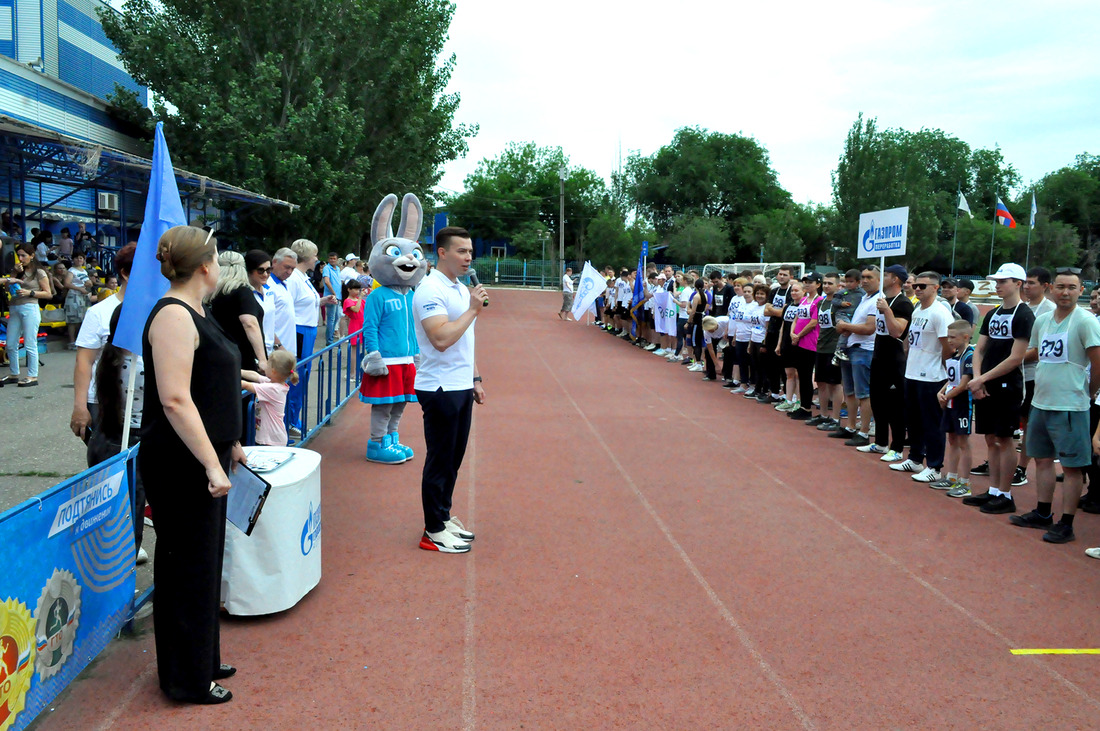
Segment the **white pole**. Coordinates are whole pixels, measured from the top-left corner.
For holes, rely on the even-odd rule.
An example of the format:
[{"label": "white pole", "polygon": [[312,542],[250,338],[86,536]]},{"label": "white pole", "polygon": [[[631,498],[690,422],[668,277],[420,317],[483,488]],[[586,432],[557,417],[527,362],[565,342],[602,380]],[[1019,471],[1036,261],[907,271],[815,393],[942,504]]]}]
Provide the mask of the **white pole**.
[{"label": "white pole", "polygon": [[127,387],[125,391],[125,404],[122,436],[121,443],[121,452],[127,451],[129,438],[133,403],[132,395],[135,387],[137,371],[136,356],[132,353],[128,355],[130,370]]}]

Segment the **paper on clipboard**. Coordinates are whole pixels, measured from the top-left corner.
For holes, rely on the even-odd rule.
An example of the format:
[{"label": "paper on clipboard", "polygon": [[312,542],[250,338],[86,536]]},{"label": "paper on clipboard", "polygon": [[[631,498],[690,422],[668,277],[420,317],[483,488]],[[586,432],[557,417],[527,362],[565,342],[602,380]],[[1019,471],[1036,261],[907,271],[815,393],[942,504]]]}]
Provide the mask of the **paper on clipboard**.
[{"label": "paper on clipboard", "polygon": [[229,521],[247,535],[251,534],[271,488],[269,483],[246,466],[238,463],[229,475],[231,487],[227,495],[226,515]]}]

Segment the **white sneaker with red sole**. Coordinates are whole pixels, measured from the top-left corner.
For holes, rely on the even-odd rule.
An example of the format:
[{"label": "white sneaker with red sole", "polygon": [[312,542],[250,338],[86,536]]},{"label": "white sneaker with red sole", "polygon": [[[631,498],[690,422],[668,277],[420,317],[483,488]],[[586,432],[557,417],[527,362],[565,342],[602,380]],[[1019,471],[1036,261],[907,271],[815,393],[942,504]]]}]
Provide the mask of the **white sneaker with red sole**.
[{"label": "white sneaker with red sole", "polygon": [[469,552],[471,548],[470,544],[460,539],[448,531],[445,530],[438,533],[429,533],[425,531],[419,543],[419,547],[424,550],[435,551],[445,553],[462,553]]}]

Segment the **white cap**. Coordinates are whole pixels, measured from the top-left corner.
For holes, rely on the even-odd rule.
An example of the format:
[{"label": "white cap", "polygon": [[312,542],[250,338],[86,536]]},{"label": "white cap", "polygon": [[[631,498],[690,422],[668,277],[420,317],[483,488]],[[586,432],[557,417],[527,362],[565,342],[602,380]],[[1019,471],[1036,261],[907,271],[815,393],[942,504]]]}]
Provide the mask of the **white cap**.
[{"label": "white cap", "polygon": [[995,274],[989,275],[989,279],[1015,279],[1026,282],[1027,276],[1025,269],[1020,265],[1012,263],[1002,264]]},{"label": "white cap", "polygon": [[356,254],[352,253],[350,253],[345,257],[345,261],[347,261],[358,260],[359,258]]}]

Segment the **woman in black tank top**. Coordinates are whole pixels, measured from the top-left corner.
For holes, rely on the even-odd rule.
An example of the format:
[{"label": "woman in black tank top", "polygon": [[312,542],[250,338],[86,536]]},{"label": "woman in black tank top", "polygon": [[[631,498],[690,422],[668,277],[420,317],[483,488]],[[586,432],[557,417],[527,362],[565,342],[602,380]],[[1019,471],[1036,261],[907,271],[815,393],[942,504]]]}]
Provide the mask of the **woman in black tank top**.
[{"label": "woman in black tank top", "polygon": [[241,431],[240,353],[201,302],[217,283],[216,242],[202,229],[181,225],[166,232],[159,241],[157,257],[171,288],[150,312],[143,338],[146,390],[138,464],[156,525],[154,624],[160,687],[169,698],[191,703],[222,703],[233,695],[213,681],[232,675],[236,670],[220,661],[218,616],[225,531],[225,514],[231,462],[246,460],[237,440]]}]

